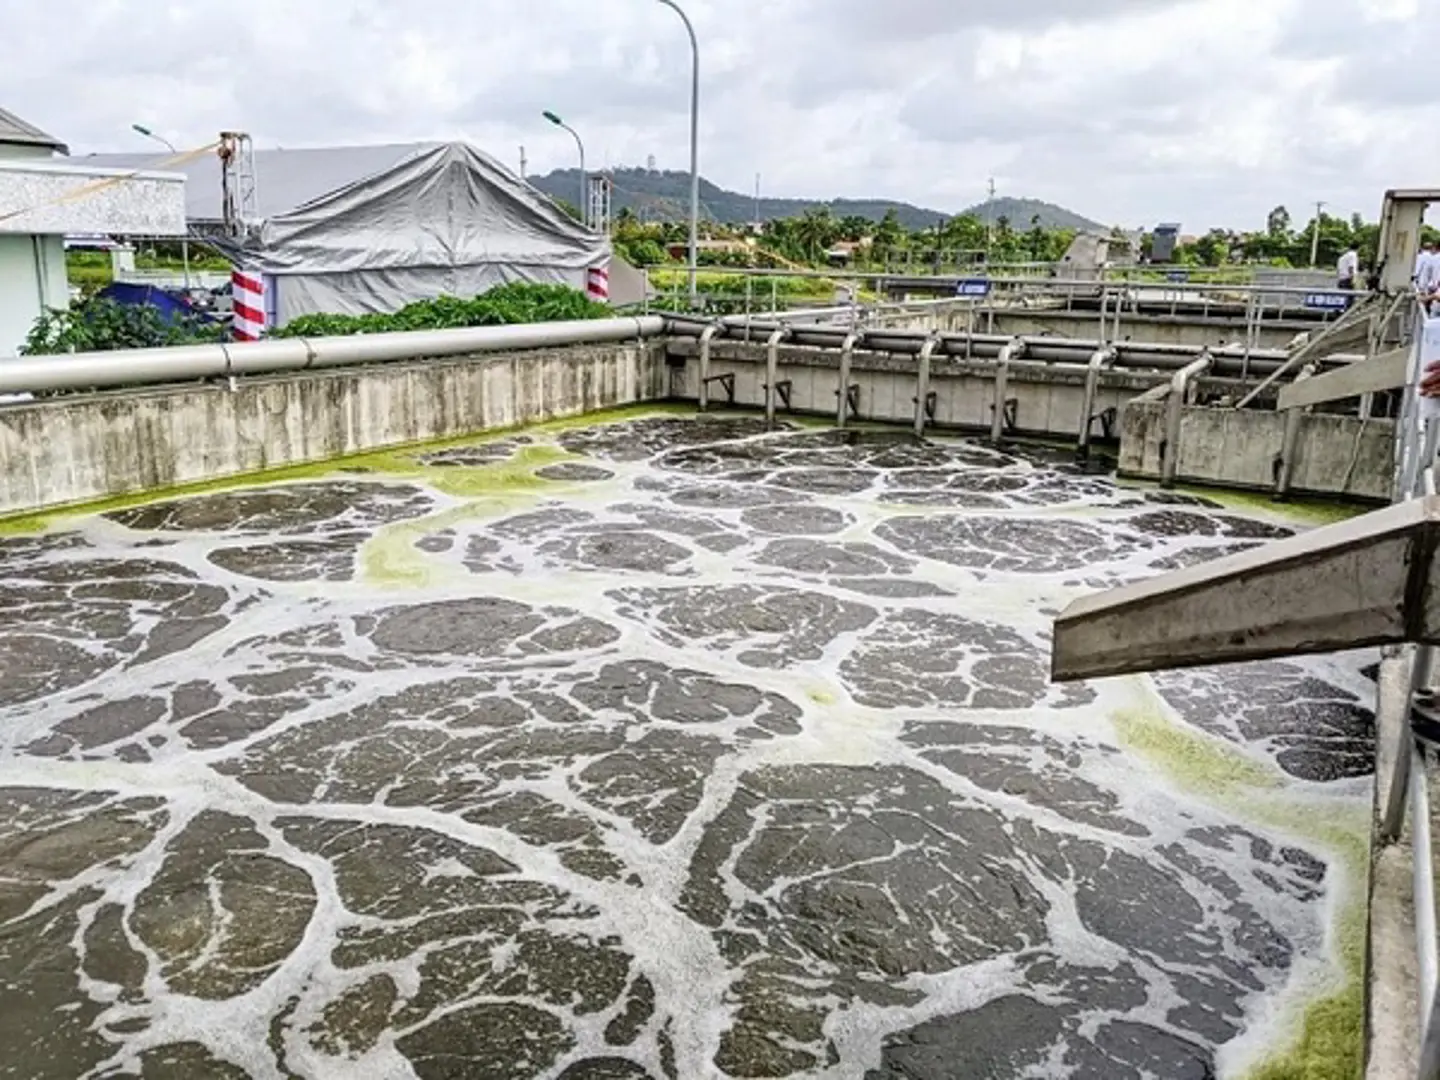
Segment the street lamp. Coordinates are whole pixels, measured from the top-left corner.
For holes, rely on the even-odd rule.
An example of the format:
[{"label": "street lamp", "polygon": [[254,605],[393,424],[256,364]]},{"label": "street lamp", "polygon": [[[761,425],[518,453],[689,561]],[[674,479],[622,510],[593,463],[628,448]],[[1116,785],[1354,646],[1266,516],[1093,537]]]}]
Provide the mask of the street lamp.
[{"label": "street lamp", "polygon": [[692,24],[682,8],[673,0],[657,0],[675,11],[683,21],[689,37],[692,49],[692,77],[690,131],[690,164],[691,180],[688,258],[689,266],[689,298],[693,308],[697,298],[696,268],[698,253],[699,186],[698,165],[699,52],[697,40]]},{"label": "street lamp", "polygon": [[1317,266],[1319,237],[1321,220],[1323,215],[1323,210],[1326,204],[1321,201],[1316,201],[1316,213],[1312,234],[1312,241],[1310,259],[1310,265],[1313,270]]},{"label": "street lamp", "polygon": [[563,121],[556,113],[547,110],[542,113],[543,117],[553,124],[569,132],[575,140],[579,152],[580,168],[581,199],[577,206],[581,216],[582,223],[588,226],[589,222],[589,215],[587,211],[588,195],[587,177],[585,163],[585,153],[583,143],[577,132]]},{"label": "street lamp", "polygon": [[[174,157],[179,155],[173,143],[142,124],[134,123],[131,128],[141,135],[165,145]],[[188,219],[186,225],[186,232],[182,239],[182,259],[184,286],[187,296],[191,287],[191,277],[188,244]]]}]

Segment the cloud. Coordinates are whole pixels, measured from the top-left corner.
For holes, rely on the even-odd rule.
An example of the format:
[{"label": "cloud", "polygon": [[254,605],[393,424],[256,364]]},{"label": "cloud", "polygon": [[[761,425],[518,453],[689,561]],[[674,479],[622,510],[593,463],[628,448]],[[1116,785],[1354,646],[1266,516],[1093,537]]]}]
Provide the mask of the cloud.
[{"label": "cloud", "polygon": [[[1258,225],[1271,206],[1286,202],[1298,218],[1313,199],[1373,216],[1385,187],[1430,182],[1440,167],[1440,141],[1431,137],[1429,60],[1440,53],[1440,21],[1422,18],[1418,0],[1005,0],[683,0],[702,43],[702,171],[721,185],[749,191],[758,172],[769,195],[889,196],[952,212],[980,200],[991,175],[1004,193],[1048,198],[1102,220],[1135,225],[1176,218],[1191,228]],[[688,160],[689,44],[678,17],[654,0],[473,0],[463,5],[444,0],[248,0],[244,16],[197,0],[0,0],[0,103],[67,141],[75,151],[139,149],[131,123],[144,122],[182,146],[204,145],[223,127],[248,129],[260,145],[303,145],[464,137],[515,167],[522,144],[535,172],[574,164],[574,143],[538,115],[554,109],[584,135],[591,165],[643,163],[653,153],[661,167],[685,168]]]}]

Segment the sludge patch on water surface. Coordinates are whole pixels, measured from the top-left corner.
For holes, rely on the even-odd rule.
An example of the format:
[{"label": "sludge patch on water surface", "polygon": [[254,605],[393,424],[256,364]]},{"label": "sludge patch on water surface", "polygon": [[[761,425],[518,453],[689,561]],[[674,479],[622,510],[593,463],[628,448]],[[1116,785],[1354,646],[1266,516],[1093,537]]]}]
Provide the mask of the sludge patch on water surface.
[{"label": "sludge patch on water surface", "polygon": [[[860,432],[765,431],[752,419],[659,417],[417,452],[398,473],[343,474],[179,499],[78,520],[50,535],[1,537],[0,694],[8,694],[0,785],[0,973],[0,1023],[23,1076],[169,1075],[507,1077],[1233,1077],[1287,1039],[1300,1005],[1345,979],[1333,918],[1355,888],[1333,845],[1284,821],[1363,819],[1369,718],[1358,663],[1303,661],[1060,688],[1046,679],[1049,614],[1080,593],[1260,542],[1286,529],[1191,498],[1124,489],[1021,452]],[[1155,766],[1171,730],[1192,741],[1194,768],[1228,773],[1224,784],[1191,784]]]}]

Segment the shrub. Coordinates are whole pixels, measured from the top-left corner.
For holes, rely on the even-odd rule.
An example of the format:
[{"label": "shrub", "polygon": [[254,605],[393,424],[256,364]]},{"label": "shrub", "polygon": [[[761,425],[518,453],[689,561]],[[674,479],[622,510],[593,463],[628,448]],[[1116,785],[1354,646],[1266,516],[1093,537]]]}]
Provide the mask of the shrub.
[{"label": "shrub", "polygon": [[567,286],[520,282],[503,285],[467,300],[449,296],[412,303],[392,314],[339,315],[314,314],[297,317],[271,334],[275,337],[313,337],[586,319],[609,317],[609,308],[588,298],[584,293]]},{"label": "shrub", "polygon": [[73,303],[68,309],[49,309],[36,320],[20,350],[22,355],[43,355],[219,342],[222,328],[189,315],[168,320],[159,309],[148,305],[121,304],[107,297],[91,296]]}]

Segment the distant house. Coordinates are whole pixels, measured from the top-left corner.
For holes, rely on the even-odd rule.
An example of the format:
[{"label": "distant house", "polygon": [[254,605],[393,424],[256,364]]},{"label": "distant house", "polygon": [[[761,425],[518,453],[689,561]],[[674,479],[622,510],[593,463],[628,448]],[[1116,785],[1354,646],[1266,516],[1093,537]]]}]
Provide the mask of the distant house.
[{"label": "distant house", "polygon": [[848,265],[859,255],[868,250],[873,244],[872,238],[864,237],[857,241],[841,240],[832,244],[825,253],[826,259],[833,265]]},{"label": "distant house", "polygon": [[[699,239],[697,243],[697,252],[701,254],[707,253],[730,254],[749,254],[752,250],[753,241],[733,239]],[[688,241],[678,241],[667,245],[666,250],[670,258],[682,261],[688,258]]]},{"label": "distant house", "polygon": [[177,236],[184,232],[184,177],[174,174],[101,169],[75,165],[62,141],[4,109],[0,109],[0,359],[15,355],[36,320],[47,308],[66,308],[69,298],[63,237],[72,233]]}]

